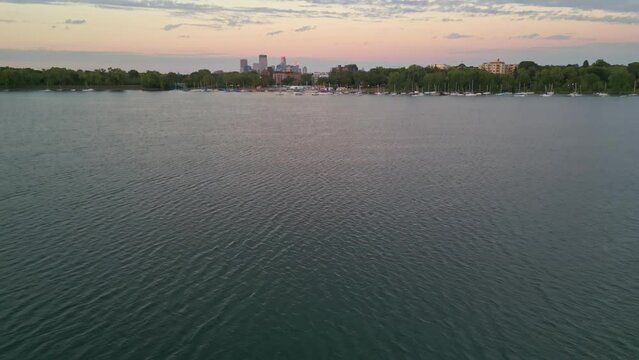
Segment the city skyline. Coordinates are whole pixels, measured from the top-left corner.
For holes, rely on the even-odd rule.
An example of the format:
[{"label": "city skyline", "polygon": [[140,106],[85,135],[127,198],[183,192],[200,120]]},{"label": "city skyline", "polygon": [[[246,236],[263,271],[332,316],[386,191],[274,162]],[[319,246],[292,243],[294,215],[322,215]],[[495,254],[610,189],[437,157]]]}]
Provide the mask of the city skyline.
[{"label": "city skyline", "polygon": [[564,0],[483,0],[461,3],[447,1],[351,0],[310,0],[270,1],[238,0],[233,5],[217,0],[150,1],[126,0],[31,0],[27,3],[14,0],[0,0],[0,65],[41,67],[64,66],[79,68],[115,67],[168,70],[187,72],[202,68],[237,72],[239,59],[253,59],[259,54],[268,54],[272,60],[288,54],[289,63],[306,65],[310,71],[326,71],[339,63],[358,63],[361,67],[423,65],[439,63],[477,65],[498,58],[514,63],[527,59],[547,64],[567,64],[603,58],[612,63],[634,62],[639,52],[639,4],[626,0],[617,0],[604,2]]}]

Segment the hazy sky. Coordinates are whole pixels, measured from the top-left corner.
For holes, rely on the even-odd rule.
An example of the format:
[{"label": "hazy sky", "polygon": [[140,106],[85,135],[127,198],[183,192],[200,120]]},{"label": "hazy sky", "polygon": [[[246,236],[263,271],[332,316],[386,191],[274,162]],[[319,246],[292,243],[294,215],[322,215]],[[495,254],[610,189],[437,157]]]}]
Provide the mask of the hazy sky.
[{"label": "hazy sky", "polygon": [[0,65],[46,67],[53,65],[80,68],[116,66],[126,68],[173,70],[187,72],[201,68],[235,70],[239,67],[239,58],[249,58],[249,63],[257,62],[257,54],[268,54],[271,65],[285,54],[291,63],[298,63],[318,72],[338,63],[355,62],[365,67],[439,63],[474,64],[500,57],[509,62],[525,60],[561,64],[604,58],[612,62],[625,63],[639,60],[639,0],[335,0],[63,0],[0,0]]}]

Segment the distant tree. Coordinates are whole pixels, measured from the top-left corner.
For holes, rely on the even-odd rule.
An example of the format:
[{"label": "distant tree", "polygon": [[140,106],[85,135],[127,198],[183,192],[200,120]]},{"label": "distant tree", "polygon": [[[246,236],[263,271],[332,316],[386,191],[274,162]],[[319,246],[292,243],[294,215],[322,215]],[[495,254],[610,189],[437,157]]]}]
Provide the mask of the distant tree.
[{"label": "distant tree", "polygon": [[621,67],[612,69],[609,78],[609,88],[612,93],[618,94],[628,92],[633,88],[635,80],[634,76],[624,67]]},{"label": "distant tree", "polygon": [[159,72],[155,71],[148,71],[141,74],[141,84],[143,88],[148,89],[163,89],[163,81],[162,76]]},{"label": "distant tree", "polygon": [[311,74],[304,74],[301,76],[301,80],[300,83],[304,85],[312,85],[313,83],[313,75]]},{"label": "distant tree", "polygon": [[589,61],[587,60],[586,59],[583,63],[582,67],[586,68],[589,67]]},{"label": "distant tree", "polygon": [[603,90],[603,84],[600,80],[598,76],[592,73],[590,73],[582,76],[580,80],[581,91],[585,93],[592,93]]},{"label": "distant tree", "polygon": [[128,81],[130,84],[134,84],[139,83],[140,77],[140,75],[138,71],[134,70],[131,70],[127,72]]},{"label": "distant tree", "polygon": [[605,67],[609,67],[610,65],[610,64],[606,62],[602,59],[599,59],[593,63],[593,66]]},{"label": "distant tree", "polygon": [[295,84],[296,80],[292,77],[287,77],[282,80],[282,85],[286,86],[290,86]]},{"label": "distant tree", "polygon": [[527,69],[525,70],[531,69],[535,69],[539,68],[539,65],[532,61],[523,61],[518,65],[518,69]]},{"label": "distant tree", "polygon": [[108,71],[108,75],[109,83],[112,85],[123,85],[126,79],[127,75],[127,73],[122,70],[118,68],[109,68]]}]

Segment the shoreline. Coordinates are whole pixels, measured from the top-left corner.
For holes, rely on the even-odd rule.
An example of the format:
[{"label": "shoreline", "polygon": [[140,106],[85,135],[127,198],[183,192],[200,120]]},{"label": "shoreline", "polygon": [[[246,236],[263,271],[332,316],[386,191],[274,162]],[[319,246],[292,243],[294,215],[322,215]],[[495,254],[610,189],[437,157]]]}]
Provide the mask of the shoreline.
[{"label": "shoreline", "polygon": [[137,91],[156,93],[236,93],[240,94],[265,93],[280,95],[301,96],[372,96],[399,97],[617,97],[621,98],[630,97],[639,97],[639,94],[633,93],[612,94],[602,93],[556,93],[552,94],[540,93],[512,93],[508,92],[500,93],[453,93],[419,92],[399,93],[364,91],[359,91],[356,89],[348,89],[328,91],[320,91],[316,88],[308,88],[303,90],[283,88],[249,89],[189,89],[183,90],[177,89],[167,90],[151,88],[144,88],[138,85],[81,87],[69,85],[55,88],[39,87],[1,89],[0,93],[37,92],[65,93],[82,92],[114,92]]}]

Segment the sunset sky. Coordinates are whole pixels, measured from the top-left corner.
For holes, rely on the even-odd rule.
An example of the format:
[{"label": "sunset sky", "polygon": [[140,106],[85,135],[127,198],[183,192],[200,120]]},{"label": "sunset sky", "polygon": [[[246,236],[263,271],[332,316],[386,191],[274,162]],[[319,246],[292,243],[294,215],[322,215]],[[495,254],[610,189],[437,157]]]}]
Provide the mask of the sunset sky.
[{"label": "sunset sky", "polygon": [[508,62],[532,60],[542,63],[567,64],[602,58],[615,63],[626,63],[639,60],[639,0],[480,0],[470,1],[418,0],[237,0],[230,1],[210,0],[0,0],[0,65],[41,67],[60,66],[89,69],[112,66],[127,68],[170,70],[188,72],[201,68],[237,70],[240,58],[247,58],[250,63],[257,62],[258,54],[268,54],[271,65],[285,54],[290,62],[308,66],[311,71],[323,71],[338,63],[354,62],[364,67],[443,63],[473,65],[499,57]]}]

